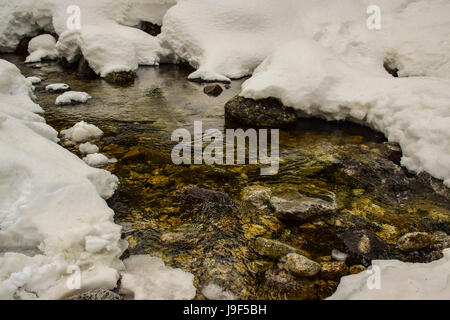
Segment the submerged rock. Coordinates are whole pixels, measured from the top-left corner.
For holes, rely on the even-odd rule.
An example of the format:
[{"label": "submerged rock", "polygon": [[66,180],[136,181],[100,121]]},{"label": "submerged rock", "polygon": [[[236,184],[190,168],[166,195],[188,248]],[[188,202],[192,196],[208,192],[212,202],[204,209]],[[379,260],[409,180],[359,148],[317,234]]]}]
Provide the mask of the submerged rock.
[{"label": "submerged rock", "polygon": [[397,247],[402,251],[407,252],[414,251],[426,248],[430,246],[431,244],[431,236],[426,233],[422,232],[416,232],[412,233],[409,233],[402,236],[397,242]]},{"label": "submerged rock", "polygon": [[339,235],[339,236],[343,242],[343,251],[349,255],[346,261],[350,265],[361,264],[367,267],[371,264],[371,261],[375,259],[388,259],[388,247],[382,240],[369,230],[349,230]]},{"label": "submerged rock", "polygon": [[325,262],[321,263],[321,268],[320,277],[324,279],[338,279],[348,274],[349,270],[349,269],[345,263],[345,262],[340,261],[338,262]]},{"label": "submerged rock", "polygon": [[279,100],[272,98],[265,99],[256,101],[251,99],[247,99],[239,96],[237,96],[225,104],[225,118],[234,122],[246,125],[266,127],[283,127],[291,125],[296,122],[296,113],[294,109],[283,105]]},{"label": "submerged rock", "polygon": [[216,84],[217,85],[209,85],[204,88],[204,93],[210,96],[218,97],[223,91],[222,87],[220,85]]},{"label": "submerged rock", "polygon": [[123,297],[118,294],[106,289],[94,289],[84,293],[78,294],[65,299],[67,300],[123,300]]},{"label": "submerged rock", "polygon": [[184,191],[181,197],[181,205],[185,212],[192,214],[196,214],[208,217],[218,217],[231,214],[234,204],[231,198],[226,193],[195,187],[187,187]]},{"label": "submerged rock", "polygon": [[269,239],[263,238],[257,238],[254,243],[254,247],[255,251],[261,255],[269,257],[278,260],[291,253],[298,253],[303,255],[307,255],[309,258],[309,254],[291,246],[276,240]]},{"label": "submerged rock", "polygon": [[301,276],[308,277],[313,276],[317,274],[321,271],[321,265],[311,260],[306,257],[296,253],[291,253],[286,256],[284,265],[284,269],[288,271],[297,276]]},{"label": "submerged rock", "polygon": [[288,272],[284,270],[280,269],[271,269],[266,271],[265,276],[265,287],[273,294],[275,299],[285,299],[308,300],[316,299],[316,294],[314,284],[312,281],[305,278],[297,278]]},{"label": "submerged rock", "polygon": [[133,71],[122,71],[120,72],[112,72],[107,74],[104,78],[108,83],[119,85],[124,85],[133,83],[135,79],[136,75]]},{"label": "submerged rock", "polygon": [[272,194],[272,193],[271,189],[266,187],[256,185],[254,186],[249,186],[244,188],[241,194],[242,200],[247,201],[248,201],[254,205],[255,207],[259,209],[265,207],[266,203],[268,203]]},{"label": "submerged rock", "polygon": [[302,223],[321,215],[333,213],[337,211],[338,207],[335,194],[331,192],[315,197],[306,196],[298,192],[290,192],[282,196],[273,197],[270,199],[270,203],[275,211],[276,215],[282,220]]}]

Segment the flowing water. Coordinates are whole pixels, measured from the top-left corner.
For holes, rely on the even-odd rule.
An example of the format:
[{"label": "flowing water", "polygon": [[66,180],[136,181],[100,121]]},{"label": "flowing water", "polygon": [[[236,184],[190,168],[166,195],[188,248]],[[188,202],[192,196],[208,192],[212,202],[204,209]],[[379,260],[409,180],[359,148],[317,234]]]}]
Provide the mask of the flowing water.
[{"label": "flowing water", "polygon": [[[116,222],[124,226],[124,234],[130,245],[127,254],[150,254],[161,257],[169,266],[181,268],[196,275],[195,285],[200,289],[208,283],[216,283],[243,299],[284,298],[302,298],[298,296],[284,296],[265,286],[265,271],[277,267],[277,261],[257,254],[251,245],[256,237],[264,237],[279,240],[307,251],[313,259],[329,256],[338,243],[337,234],[355,226],[355,218],[360,219],[386,243],[393,246],[401,234],[413,231],[449,231],[450,201],[447,190],[440,182],[428,177],[416,177],[398,166],[383,135],[364,127],[348,123],[330,123],[314,119],[300,120],[296,127],[280,131],[280,170],[277,176],[261,176],[257,165],[223,166],[191,165],[174,165],[171,160],[171,149],[176,144],[169,139],[176,128],[186,128],[192,132],[194,121],[202,120],[204,129],[216,128],[223,132],[227,128],[239,127],[224,120],[224,103],[239,93],[242,80],[232,82],[219,97],[209,97],[203,93],[204,85],[187,81],[189,70],[181,66],[167,65],[139,68],[135,83],[125,87],[111,85],[102,80],[77,80],[75,74],[63,69],[55,62],[25,65],[18,56],[1,54],[0,58],[16,63],[25,76],[39,76],[45,80],[36,86],[37,102],[44,108],[47,122],[57,130],[67,129],[82,120],[97,125],[105,132],[104,138],[95,142],[100,148],[100,152],[119,161],[105,168],[119,177],[121,186],[115,196],[107,202],[115,212]],[[240,200],[242,189],[250,184],[270,187],[273,193],[281,195],[287,190],[295,189],[305,193],[335,192],[339,206],[338,213],[299,225],[291,225],[281,222],[270,208],[258,209]],[[216,213],[205,216],[194,212],[186,212],[180,202],[180,194],[190,185],[228,193],[238,208],[231,214]],[[93,97],[86,105],[55,106],[56,95],[47,93],[44,88],[50,83],[68,83],[74,91],[85,91]],[[332,293],[339,281],[314,279],[315,293],[307,298],[323,298]],[[384,167],[386,163],[409,181],[407,189]],[[358,174],[339,164],[349,160],[358,162]],[[77,146],[62,143],[70,150],[78,154]],[[166,240],[175,234],[182,238],[175,241]]]}]

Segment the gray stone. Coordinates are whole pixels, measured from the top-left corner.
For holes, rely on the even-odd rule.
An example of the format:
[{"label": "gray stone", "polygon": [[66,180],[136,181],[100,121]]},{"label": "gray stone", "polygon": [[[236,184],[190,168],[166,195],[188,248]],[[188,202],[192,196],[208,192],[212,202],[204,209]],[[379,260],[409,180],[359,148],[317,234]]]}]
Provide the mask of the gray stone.
[{"label": "gray stone", "polygon": [[291,253],[286,256],[284,265],[284,269],[288,271],[297,276],[305,277],[309,277],[314,276],[321,271],[321,265],[311,260],[306,257],[296,253]]}]

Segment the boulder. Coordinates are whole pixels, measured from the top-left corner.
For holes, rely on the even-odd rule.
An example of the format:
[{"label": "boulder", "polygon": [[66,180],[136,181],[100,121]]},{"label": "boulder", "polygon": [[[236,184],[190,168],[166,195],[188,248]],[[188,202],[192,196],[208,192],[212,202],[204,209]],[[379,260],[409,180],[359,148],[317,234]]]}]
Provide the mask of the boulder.
[{"label": "boulder", "polygon": [[371,265],[371,261],[375,259],[388,259],[389,257],[387,245],[377,236],[369,230],[348,230],[339,235],[339,237],[342,241],[343,246],[342,251],[349,255],[346,261],[348,265],[362,264],[367,267],[367,266]]},{"label": "boulder", "polygon": [[309,277],[314,276],[321,271],[321,265],[311,260],[306,257],[296,253],[289,253],[285,258],[284,265],[284,269],[288,271],[297,276],[304,277]]},{"label": "boulder", "polygon": [[136,75],[133,71],[122,71],[120,72],[112,72],[107,74],[104,78],[108,83],[119,85],[124,85],[131,84],[134,82]]},{"label": "boulder", "polygon": [[209,85],[204,88],[204,93],[210,96],[218,97],[223,91],[222,87],[220,85],[216,84],[214,85]]},{"label": "boulder", "polygon": [[397,248],[402,251],[407,252],[415,251],[427,248],[431,245],[431,237],[429,234],[422,232],[415,232],[413,233],[408,233],[402,236],[397,242]]}]

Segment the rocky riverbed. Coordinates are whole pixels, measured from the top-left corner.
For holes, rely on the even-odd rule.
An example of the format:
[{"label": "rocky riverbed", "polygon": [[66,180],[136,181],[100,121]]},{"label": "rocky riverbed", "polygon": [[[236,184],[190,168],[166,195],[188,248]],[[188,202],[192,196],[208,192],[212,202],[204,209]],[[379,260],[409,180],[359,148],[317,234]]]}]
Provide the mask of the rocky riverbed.
[{"label": "rocky riverbed", "polygon": [[[333,123],[315,119],[298,119],[288,107],[281,113],[276,101],[257,102],[270,116],[251,114],[254,119],[239,121],[247,126],[260,120],[260,125],[286,127],[280,133],[280,172],[274,176],[260,176],[258,165],[226,166],[189,165],[177,166],[172,163],[170,153],[174,143],[170,141],[171,132],[178,128],[192,129],[194,120],[203,120],[205,127],[221,129],[242,127],[233,121],[244,118],[252,101],[237,105],[235,96],[239,93],[241,80],[219,90],[204,90],[206,85],[186,81],[189,71],[181,66],[163,65],[157,68],[140,68],[135,81],[124,86],[111,85],[101,79],[81,80],[55,62],[24,64],[21,58],[13,55],[0,56],[16,64],[26,76],[38,76],[44,80],[36,86],[37,102],[45,109],[47,122],[59,131],[69,128],[82,119],[96,125],[106,133],[96,142],[102,153],[118,161],[105,167],[120,178],[120,189],[108,203],[116,214],[115,221],[123,226],[123,237],[129,241],[129,248],[125,255],[148,253],[162,258],[169,265],[194,273],[198,299],[206,298],[201,292],[206,285],[214,283],[241,299],[322,299],[332,294],[342,276],[363,271],[373,259],[397,259],[413,262],[425,262],[440,259],[443,248],[450,246],[450,191],[439,181],[426,174],[413,175],[399,165],[401,151],[397,145],[388,143],[381,134],[364,127],[348,123]],[[67,83],[73,90],[87,92],[93,98],[83,105],[55,106],[56,95],[45,91],[45,86],[53,83]],[[62,146],[81,156],[77,143],[61,141]]]}]

